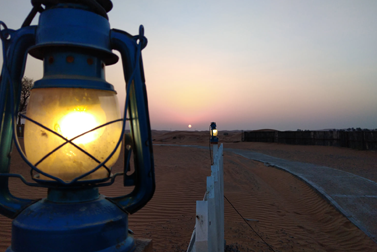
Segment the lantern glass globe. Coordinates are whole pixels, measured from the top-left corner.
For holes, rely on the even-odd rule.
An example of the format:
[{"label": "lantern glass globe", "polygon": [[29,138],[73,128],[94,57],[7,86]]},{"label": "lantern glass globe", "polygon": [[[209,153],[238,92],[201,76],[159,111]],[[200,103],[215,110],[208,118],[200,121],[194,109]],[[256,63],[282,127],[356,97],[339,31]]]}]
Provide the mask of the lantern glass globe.
[{"label": "lantern glass globe", "polygon": [[[30,100],[28,106],[26,116],[49,128],[58,133],[68,140],[108,122],[121,118],[116,93],[113,91],[79,88],[36,88],[31,91]],[[36,167],[42,171],[66,181],[70,181],[75,178],[95,168],[99,163],[70,143],[68,143],[50,155]],[[100,162],[104,161],[114,149],[119,139],[122,128],[122,121],[105,126],[85,134],[71,141],[90,154]],[[44,156],[65,142],[65,140],[26,119],[24,136],[25,150],[27,157],[31,163],[35,164],[41,160]],[[86,180],[99,179],[108,177],[108,172],[105,168],[101,167],[97,171],[86,176],[81,180]],[[105,165],[110,168],[118,159],[120,151],[120,145],[113,156],[107,161]],[[46,177],[41,175],[41,179],[49,179]]]},{"label": "lantern glass globe", "polygon": [[217,129],[212,129],[212,131],[211,136],[216,137],[217,137],[218,133]]}]

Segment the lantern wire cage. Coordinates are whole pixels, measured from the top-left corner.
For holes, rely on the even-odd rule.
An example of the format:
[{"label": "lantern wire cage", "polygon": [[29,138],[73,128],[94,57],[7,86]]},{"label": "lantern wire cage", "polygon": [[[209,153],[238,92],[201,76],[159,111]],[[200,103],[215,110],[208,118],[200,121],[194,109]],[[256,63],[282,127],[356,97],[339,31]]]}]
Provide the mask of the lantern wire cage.
[{"label": "lantern wire cage", "polygon": [[[15,110],[15,87],[13,84],[10,73],[6,56],[6,44],[11,35],[11,32],[7,27],[5,23],[0,21],[0,39],[2,40],[3,48],[3,76],[7,81],[6,83],[10,91],[12,119],[12,132],[15,145],[22,158],[31,168],[30,174],[32,179],[39,183],[34,183],[28,182],[21,174],[12,174],[10,173],[0,174],[0,176],[13,177],[21,178],[22,182],[29,186],[44,187],[59,186],[59,185],[72,187],[77,186],[81,187],[83,183],[88,186],[107,186],[113,184],[117,176],[124,175],[124,172],[111,175],[111,168],[106,167],[105,163],[112,157],[121,143],[126,129],[127,113],[129,102],[129,91],[135,76],[136,71],[140,61],[141,51],[146,45],[147,41],[144,35],[144,29],[142,25],[139,28],[139,34],[133,37],[136,43],[137,49],[136,59],[131,76],[126,84],[126,96],[123,119],[119,119],[108,122],[69,139],[30,118],[22,114],[18,115],[65,140],[65,142],[60,145],[46,155],[36,163],[32,164],[28,159],[20,146],[16,132],[16,126],[15,122],[17,114]],[[41,162],[66,144],[71,144],[99,164],[91,170],[79,176],[68,182],[40,170],[37,167]],[[120,122],[121,120],[123,124],[122,130],[118,141],[114,149],[105,160],[101,162],[89,153],[72,142],[76,139],[84,135],[113,123]],[[91,180],[79,180],[96,171],[103,166],[107,170],[108,174],[107,178]],[[51,181],[43,180],[36,178],[33,174],[33,170],[51,179]],[[1,30],[1,26],[3,26],[4,30]],[[126,162],[130,162],[128,158]],[[109,180],[109,182],[103,183]]]}]

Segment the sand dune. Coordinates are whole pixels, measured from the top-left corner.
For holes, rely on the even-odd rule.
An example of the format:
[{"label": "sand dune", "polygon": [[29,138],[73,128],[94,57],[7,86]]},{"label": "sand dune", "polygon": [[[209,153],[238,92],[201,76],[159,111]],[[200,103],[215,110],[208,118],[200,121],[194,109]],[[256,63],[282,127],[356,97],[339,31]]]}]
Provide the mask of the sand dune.
[{"label": "sand dune", "polygon": [[[243,217],[252,220],[245,222],[230,204],[225,199],[225,236],[229,251],[271,251],[271,247],[274,251],[377,251],[377,245],[307,185],[286,172],[249,160],[235,154],[224,152],[224,172],[225,196]],[[136,237],[152,238],[155,251],[185,251],[195,224],[195,202],[202,199],[206,188],[206,176],[210,176],[210,164],[209,151],[205,149],[186,148],[170,146],[154,146],[156,178],[157,187],[153,199],[141,210],[130,217],[129,228],[133,230]],[[365,174],[374,174],[371,170],[377,162],[376,153],[356,151],[342,148],[313,146],[290,146],[274,144],[240,143],[241,132],[227,132],[227,135],[219,134],[220,140],[226,147],[251,149],[284,158],[301,161],[320,162],[339,169],[360,170]],[[157,132],[153,131],[154,143],[196,144],[208,146],[208,132],[185,132],[181,131],[169,132]],[[45,196],[46,189],[27,188],[19,180],[12,179],[11,191],[18,196],[39,198]],[[0,250],[4,251],[10,244],[11,221],[0,216]],[[110,196],[126,194],[121,178],[113,186],[100,189],[101,193]],[[17,154],[13,154],[12,172],[20,172],[27,177],[29,170],[22,162]],[[122,160],[113,167],[116,172],[122,170]]]}]

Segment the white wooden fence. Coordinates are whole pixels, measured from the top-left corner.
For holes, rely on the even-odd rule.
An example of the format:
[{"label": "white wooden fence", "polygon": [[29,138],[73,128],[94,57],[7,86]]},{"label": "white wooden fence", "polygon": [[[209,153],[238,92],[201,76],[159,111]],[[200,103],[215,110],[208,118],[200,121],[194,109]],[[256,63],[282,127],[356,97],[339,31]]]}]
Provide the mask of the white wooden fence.
[{"label": "white wooden fence", "polygon": [[196,224],[188,247],[187,252],[224,252],[224,193],[223,170],[223,144],[218,149],[218,145],[213,145],[213,153],[214,163],[211,167],[211,176],[207,177],[207,190],[202,201],[196,201]]}]

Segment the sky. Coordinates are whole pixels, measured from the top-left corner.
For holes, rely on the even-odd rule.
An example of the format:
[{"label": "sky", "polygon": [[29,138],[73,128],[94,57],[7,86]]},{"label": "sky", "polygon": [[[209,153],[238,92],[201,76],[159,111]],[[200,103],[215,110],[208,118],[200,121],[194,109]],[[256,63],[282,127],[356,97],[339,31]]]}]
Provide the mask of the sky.
[{"label": "sky", "polygon": [[[311,0],[305,1],[203,0],[180,1],[176,0],[144,0],[134,1],[112,0],[114,7],[109,13],[110,26],[136,35],[140,24],[144,24],[148,45],[143,51],[143,57],[148,95],[150,116],[152,129],[165,130],[207,130],[212,121],[216,122],[218,130],[251,130],[267,128],[281,130],[344,128],[355,127],[377,129],[377,0]],[[31,9],[30,0],[0,0],[0,19],[12,29],[18,29]],[[106,67],[106,80],[115,86],[120,100],[124,102],[124,81],[121,63]],[[43,76],[42,63],[29,56],[25,76],[38,80]],[[37,24],[37,17],[32,24]]]}]

